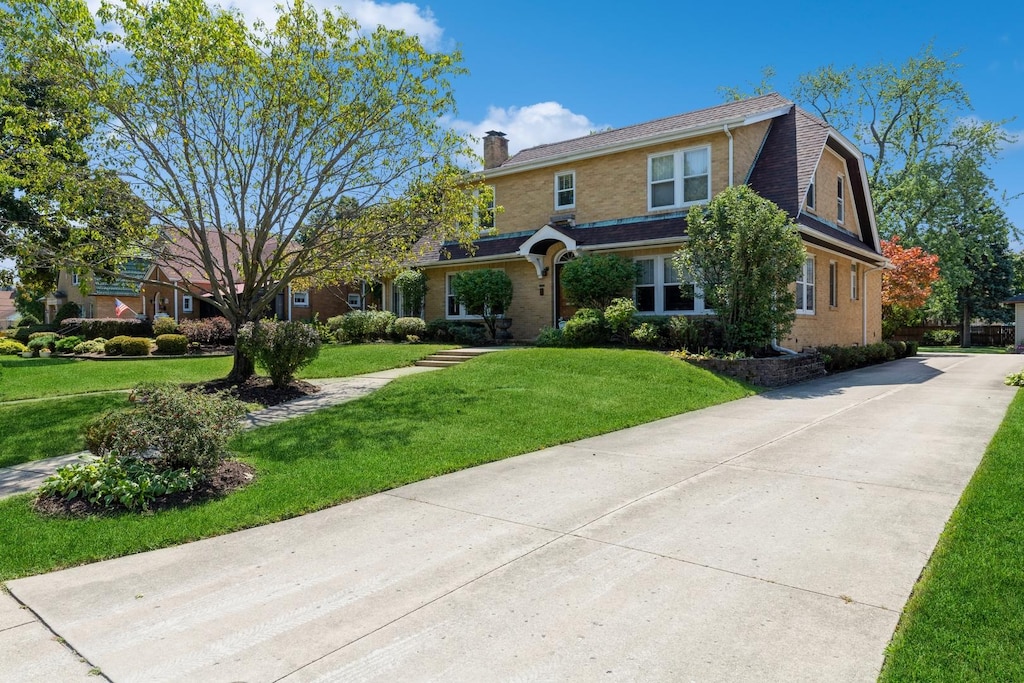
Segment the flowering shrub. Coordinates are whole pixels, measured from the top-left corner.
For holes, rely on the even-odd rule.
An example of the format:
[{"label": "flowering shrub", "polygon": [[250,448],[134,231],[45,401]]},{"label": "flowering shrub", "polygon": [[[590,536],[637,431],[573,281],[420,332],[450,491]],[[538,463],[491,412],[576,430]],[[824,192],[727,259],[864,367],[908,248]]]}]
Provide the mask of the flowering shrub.
[{"label": "flowering shrub", "polygon": [[365,311],[355,311],[328,319],[328,324],[332,329],[337,330],[337,337],[339,341],[357,343],[373,340],[382,340],[388,338],[388,328],[396,319],[394,314],[387,311],[369,310]]},{"label": "flowering shrub", "polygon": [[635,323],[636,306],[633,300],[629,298],[621,297],[613,300],[610,305],[605,308],[604,317],[613,334],[618,335],[621,341],[625,341],[631,336]]},{"label": "flowering shrub", "polygon": [[1011,374],[1006,377],[1004,381],[1005,385],[1021,387],[1024,386],[1024,371],[1019,372]]},{"label": "flowering shrub", "polygon": [[321,345],[320,337],[313,327],[298,321],[282,322],[270,319],[247,323],[239,329],[236,342],[240,351],[252,359],[255,364],[266,369],[276,387],[286,386],[292,379],[295,372],[311,362],[318,356]]},{"label": "flowering shrub", "polygon": [[105,345],[107,340],[101,337],[95,339],[82,342],[78,344],[72,349],[75,354],[102,353],[105,353]]},{"label": "flowering shrub", "polygon": [[635,342],[641,345],[648,346],[652,346],[657,345],[660,339],[659,329],[649,322],[643,322],[635,329],[630,334],[630,338]]}]

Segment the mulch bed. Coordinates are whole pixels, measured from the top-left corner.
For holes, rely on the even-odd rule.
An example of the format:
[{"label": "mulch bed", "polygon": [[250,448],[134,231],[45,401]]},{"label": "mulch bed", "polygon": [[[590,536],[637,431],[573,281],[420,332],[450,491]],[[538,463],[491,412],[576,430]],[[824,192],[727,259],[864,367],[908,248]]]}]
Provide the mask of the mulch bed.
[{"label": "mulch bed", "polygon": [[306,396],[314,394],[320,391],[320,387],[301,380],[294,380],[288,385],[279,389],[274,387],[269,377],[259,376],[253,376],[241,385],[235,384],[227,379],[220,379],[198,384],[190,384],[182,385],[187,389],[198,389],[207,393],[226,391],[246,403],[256,403],[268,407]]},{"label": "mulch bed", "polygon": [[[204,484],[194,490],[162,496],[152,502],[148,511],[140,514],[146,514],[183,507],[221,497],[250,484],[255,480],[255,469],[249,465],[238,461],[224,460]],[[127,513],[126,511],[112,510],[94,505],[84,500],[76,499],[69,501],[59,497],[47,495],[38,497],[34,506],[37,512],[49,516],[80,517],[95,516],[113,516]]]}]

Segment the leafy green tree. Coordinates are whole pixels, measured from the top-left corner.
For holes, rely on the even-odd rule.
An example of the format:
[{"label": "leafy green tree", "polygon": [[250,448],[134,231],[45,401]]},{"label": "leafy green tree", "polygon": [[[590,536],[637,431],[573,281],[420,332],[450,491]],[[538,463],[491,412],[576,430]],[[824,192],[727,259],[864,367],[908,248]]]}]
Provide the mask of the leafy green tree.
[{"label": "leafy green tree", "polygon": [[[260,318],[289,284],[302,288],[389,277],[411,256],[421,237],[469,243],[477,232],[472,220],[479,198],[459,162],[473,155],[465,139],[446,128],[441,121],[455,109],[451,78],[463,73],[458,55],[426,51],[416,37],[381,27],[368,34],[342,12],[318,11],[302,0],[281,7],[275,24],[248,24],[237,12],[207,5],[203,0],[104,3],[94,18],[81,0],[12,0],[4,13],[5,40],[15,50],[38,57],[65,91],[84,98],[100,117],[102,136],[93,136],[99,164],[115,171],[143,201],[162,231],[158,244],[143,240],[123,249],[158,256],[165,250],[175,251],[181,267],[170,273],[184,292],[197,283],[210,282],[209,300],[236,328]],[[252,361],[237,351],[230,377],[241,380],[253,373]]]},{"label": "leafy green tree", "polygon": [[478,269],[460,272],[452,280],[452,291],[457,301],[466,308],[470,314],[481,316],[492,338],[496,340],[496,320],[500,315],[504,315],[511,303],[513,294],[513,285],[506,272],[494,269]]},{"label": "leafy green tree", "polygon": [[789,335],[795,318],[795,297],[792,287],[806,258],[799,232],[788,214],[744,185],[729,188],[715,196],[707,207],[693,207],[688,214],[688,240],[673,258],[679,272],[688,272],[702,289],[723,325],[726,346],[730,349],[757,352],[769,346],[772,341]]},{"label": "leafy green tree", "polygon": [[563,289],[566,299],[570,304],[584,308],[605,309],[616,298],[630,295],[637,279],[637,265],[629,259],[615,254],[585,254],[566,263],[562,268],[560,285]]},{"label": "leafy green tree", "polygon": [[406,269],[394,277],[393,284],[402,297],[405,310],[399,314],[421,317],[423,304],[427,291],[427,277],[422,271],[414,269]]}]

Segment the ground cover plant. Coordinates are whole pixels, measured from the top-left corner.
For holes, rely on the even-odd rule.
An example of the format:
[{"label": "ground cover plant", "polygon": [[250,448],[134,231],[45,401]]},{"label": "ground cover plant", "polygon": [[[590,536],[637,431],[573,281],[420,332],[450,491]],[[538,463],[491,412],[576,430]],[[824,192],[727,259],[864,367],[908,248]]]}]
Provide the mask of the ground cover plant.
[{"label": "ground cover plant", "polygon": [[[360,400],[330,408],[302,418],[243,433],[233,441],[230,448],[258,471],[255,483],[227,497],[195,506],[150,514],[78,519],[46,518],[33,513],[31,495],[0,500],[0,537],[5,538],[5,552],[0,555],[0,580],[189,541],[290,517],[421,479],[750,395],[752,388],[652,352],[605,349],[530,349],[491,354],[445,371],[407,376]],[[574,401],[564,400],[569,389]]]},{"label": "ground cover plant", "polygon": [[1024,555],[1024,496],[1024,393],[1018,392],[951,518],[904,611],[888,651],[879,682],[926,681],[1024,681],[1024,566],[1019,559]]}]

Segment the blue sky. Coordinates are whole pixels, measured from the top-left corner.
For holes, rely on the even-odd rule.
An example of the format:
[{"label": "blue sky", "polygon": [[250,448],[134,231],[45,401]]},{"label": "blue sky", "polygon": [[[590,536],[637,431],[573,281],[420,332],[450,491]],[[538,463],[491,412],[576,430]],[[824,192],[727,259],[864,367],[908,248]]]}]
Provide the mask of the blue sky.
[{"label": "blue sky", "polygon": [[[975,116],[988,120],[1007,120],[1008,133],[1024,133],[1024,17],[1017,3],[1001,1],[971,5],[942,2],[854,2],[836,5],[818,2],[764,3],[737,1],[729,3],[675,3],[638,0],[627,3],[525,1],[493,4],[458,0],[439,0],[432,3],[376,3],[369,0],[342,0],[341,6],[364,25],[380,23],[418,33],[433,49],[460,49],[470,75],[457,81],[458,114],[454,124],[463,131],[479,134],[494,127],[509,134],[511,150],[585,134],[594,129],[623,126],[721,103],[719,85],[746,86],[760,81],[762,68],[769,64],[778,71],[774,83],[784,95],[797,75],[831,63],[840,66],[904,61],[931,41],[941,55],[959,50],[960,78],[972,100]],[[1000,188],[1010,193],[1024,192],[1024,135],[990,171]],[[263,0],[233,0],[248,15],[269,16],[272,4]],[[1007,204],[1009,217],[1024,231],[1024,197]],[[310,0],[321,7],[333,2]]]}]

